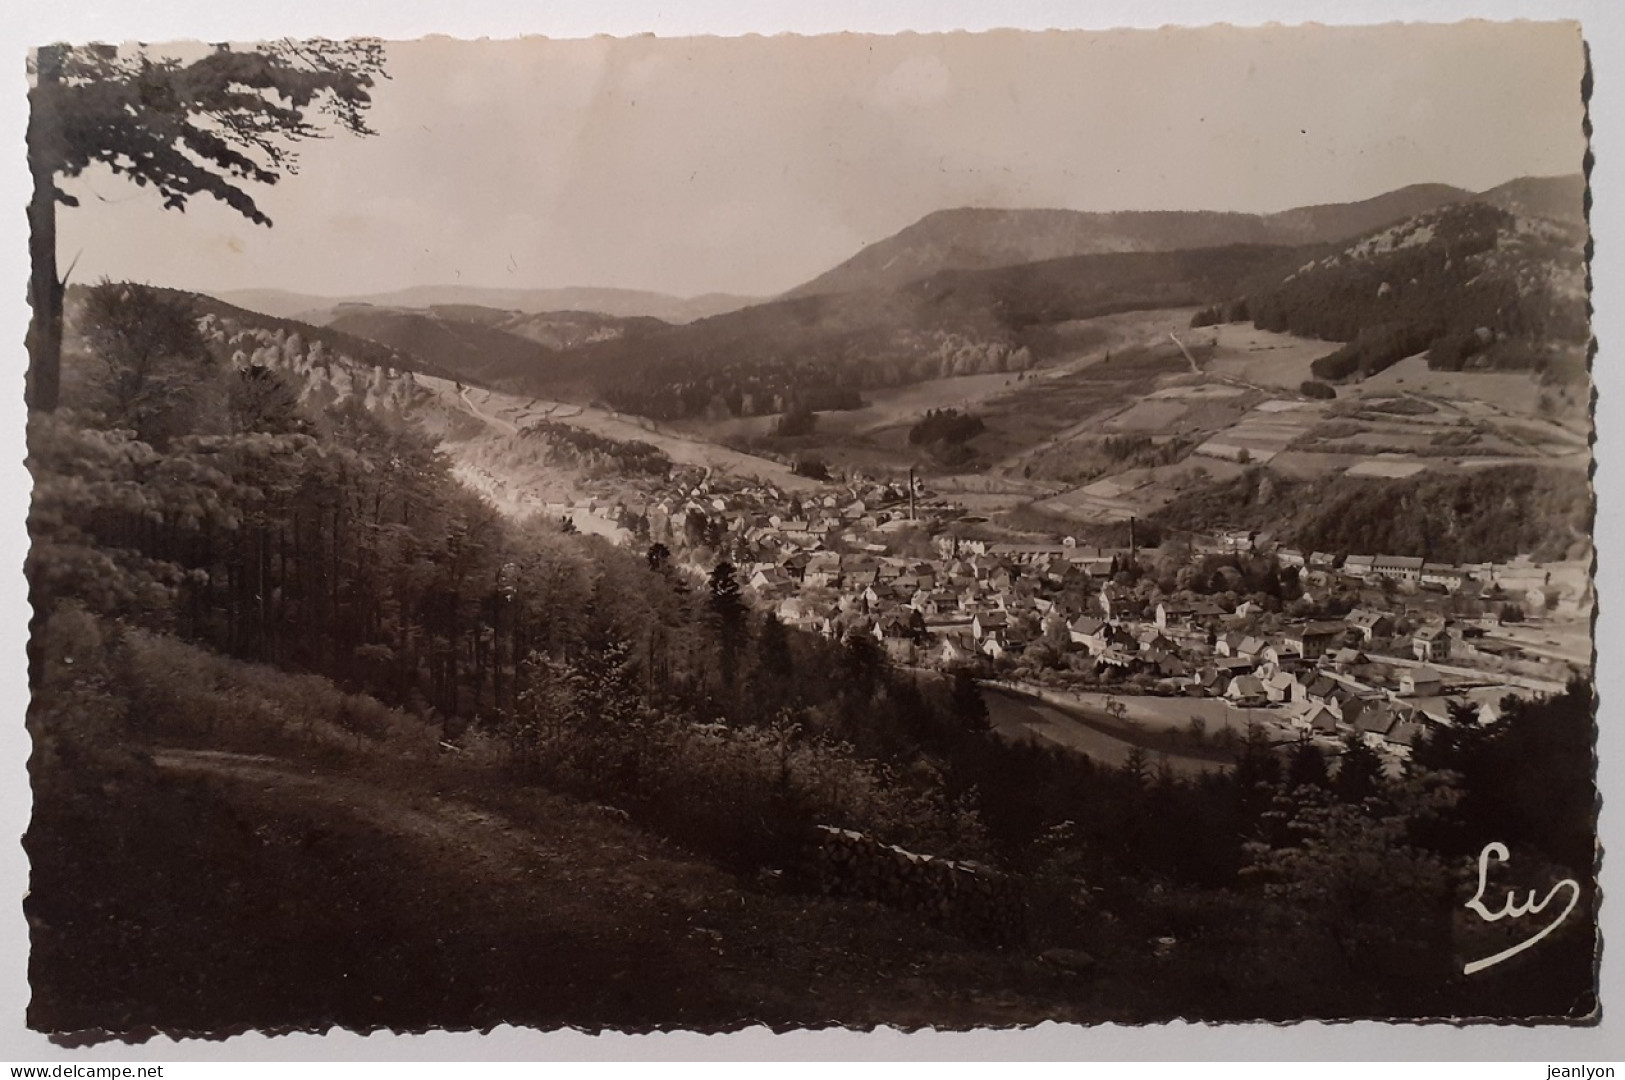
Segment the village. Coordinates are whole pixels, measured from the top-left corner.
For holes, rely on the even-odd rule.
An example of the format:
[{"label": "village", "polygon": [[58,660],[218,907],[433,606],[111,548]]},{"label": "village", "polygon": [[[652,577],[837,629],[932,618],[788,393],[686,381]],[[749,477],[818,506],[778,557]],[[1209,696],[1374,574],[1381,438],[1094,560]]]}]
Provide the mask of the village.
[{"label": "village", "polygon": [[1310,739],[1330,747],[1352,735],[1399,761],[1429,724],[1451,723],[1453,706],[1493,723],[1504,697],[1560,692],[1572,676],[1589,671],[1590,588],[1585,568],[1518,557],[1504,563],[1446,565],[1390,554],[1306,552],[1278,543],[1267,533],[1238,530],[1160,537],[1157,546],[1128,545],[1103,549],[1066,536],[1050,544],[989,539],[984,523],[947,497],[932,497],[920,482],[852,477],[829,493],[788,493],[769,483],[689,470],[640,505],[625,498],[586,499],[569,509],[610,526],[627,543],[657,546],[698,580],[728,561],[745,598],[786,625],[836,640],[866,637],[901,666],[945,672],[964,670],[986,681],[1097,713],[1125,712],[1147,726],[1173,729],[1208,715],[1261,728],[1277,741]]}]

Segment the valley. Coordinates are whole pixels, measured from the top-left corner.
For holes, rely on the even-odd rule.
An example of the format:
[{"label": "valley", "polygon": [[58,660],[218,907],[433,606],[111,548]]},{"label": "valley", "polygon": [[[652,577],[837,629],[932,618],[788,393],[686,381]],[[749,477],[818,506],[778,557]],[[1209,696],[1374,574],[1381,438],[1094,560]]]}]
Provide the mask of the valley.
[{"label": "valley", "polygon": [[[28,681],[27,1024],[60,1047],[346,1030],[366,1035],[517,1028],[712,1034],[752,1026],[926,1029],[1333,1019],[1592,1024],[1598,1014],[1596,512],[1583,43],[1569,23],[1090,33],[278,42],[40,46],[29,58]],[[1531,955],[1462,902],[1493,843],[1516,855],[1496,888],[1573,883],[1575,900]]]}]

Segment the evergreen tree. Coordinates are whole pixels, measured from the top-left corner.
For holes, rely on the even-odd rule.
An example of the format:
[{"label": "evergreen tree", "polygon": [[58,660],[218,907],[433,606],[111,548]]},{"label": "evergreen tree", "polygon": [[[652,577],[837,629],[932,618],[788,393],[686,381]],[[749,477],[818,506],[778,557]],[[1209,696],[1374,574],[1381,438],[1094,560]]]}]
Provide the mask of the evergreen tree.
[{"label": "evergreen tree", "polygon": [[719,671],[725,689],[732,689],[737,675],[739,654],[747,636],[747,610],[741,598],[734,566],[725,561],[717,564],[710,575],[708,605],[719,646]]},{"label": "evergreen tree", "polygon": [[950,700],[950,714],[955,725],[958,730],[976,735],[984,734],[990,730],[989,712],[981,690],[973,676],[965,670],[955,671],[952,678]]},{"label": "evergreen tree", "polygon": [[1349,803],[1358,803],[1374,794],[1382,774],[1382,762],[1376,751],[1366,744],[1358,734],[1351,734],[1346,737],[1339,758],[1338,768],[1331,787],[1337,799]]},{"label": "evergreen tree", "polygon": [[1289,788],[1294,789],[1307,785],[1323,789],[1329,787],[1329,775],[1324,755],[1309,739],[1303,738],[1292,750],[1288,760],[1287,781]]}]

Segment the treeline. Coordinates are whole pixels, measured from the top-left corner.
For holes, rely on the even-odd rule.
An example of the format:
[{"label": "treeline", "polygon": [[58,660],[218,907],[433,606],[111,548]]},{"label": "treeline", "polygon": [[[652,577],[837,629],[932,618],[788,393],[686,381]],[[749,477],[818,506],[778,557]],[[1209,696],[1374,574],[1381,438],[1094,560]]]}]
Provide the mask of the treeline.
[{"label": "treeline", "polygon": [[1207,326],[1250,321],[1252,317],[1246,297],[1236,299],[1202,308],[1193,315],[1190,322],[1191,328],[1199,328]]},{"label": "treeline", "polygon": [[1273,280],[1302,257],[1297,249],[1239,245],[1219,248],[1081,256],[985,270],[942,272],[896,289],[790,297],[635,338],[598,343],[562,354],[529,387],[540,394],[553,385],[587,385],[614,407],[658,418],[746,416],[782,412],[797,401],[817,410],[858,407],[858,392],[953,376],[1023,372],[1076,338],[1055,332],[1063,324],[1118,312],[1207,303],[1239,294],[1252,280]]},{"label": "treeline", "polygon": [[1590,536],[1593,508],[1590,485],[1585,475],[1564,469],[1514,465],[1438,474],[1429,471],[1405,479],[1365,479],[1339,475],[1298,482],[1255,469],[1233,480],[1181,496],[1152,516],[1156,524],[1200,532],[1218,521],[1271,531],[1278,540],[1307,550],[1417,556],[1444,563],[1504,561],[1523,553],[1542,559],[1561,559]]},{"label": "treeline", "polygon": [[[362,365],[411,371],[448,379],[457,379],[459,375],[456,369],[440,366],[408,349],[391,346],[329,326],[320,326],[291,319],[283,319],[235,306],[208,295],[176,292],[176,296],[185,298],[199,318],[213,315],[219,322],[243,329],[259,330],[286,338],[297,334],[309,345],[320,343],[327,354],[348,356]],[[160,294],[173,291],[156,289]]]},{"label": "treeline", "polygon": [[980,339],[961,334],[883,330],[798,347],[793,358],[755,355],[738,358],[682,357],[654,361],[646,366],[630,364],[628,373],[596,382],[603,400],[618,409],[658,419],[743,417],[779,413],[798,408],[815,411],[837,411],[863,407],[861,392],[948,376],[1026,371],[1033,363],[1030,351],[1009,341]]},{"label": "treeline", "polygon": [[520,434],[523,439],[541,442],[546,448],[542,462],[580,470],[587,475],[666,477],[673,468],[673,461],[659,448],[641,441],[616,439],[554,421],[542,420],[527,425]]},{"label": "treeline", "polygon": [[909,445],[962,444],[974,438],[985,430],[985,425],[980,417],[951,408],[939,409],[928,409],[923,418],[909,428],[908,439]]}]

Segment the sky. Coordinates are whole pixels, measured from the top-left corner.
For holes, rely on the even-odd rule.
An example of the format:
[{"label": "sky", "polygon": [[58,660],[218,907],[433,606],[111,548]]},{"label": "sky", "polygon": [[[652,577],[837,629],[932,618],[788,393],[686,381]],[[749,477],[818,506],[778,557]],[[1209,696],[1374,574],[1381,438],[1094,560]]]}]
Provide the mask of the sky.
[{"label": "sky", "polygon": [[718,38],[611,38],[461,42],[442,38],[392,44],[368,119],[377,137],[339,136],[302,145],[299,174],[250,190],[275,226],[255,226],[206,197],[181,212],[163,210],[156,195],[103,171],[64,184],[83,204],[59,213],[61,263],[81,282],[106,276],[202,290],[279,288],[325,296],[359,295],[433,283],[522,288],[613,286],[688,295],[717,291],[765,297],[797,285],[933,211],[956,206],[1269,211],[1370,197],[1407,184],[1436,181],[1479,191],[1518,176],[1580,172],[1582,46],[1575,24],[1525,22],[1417,26]]}]

